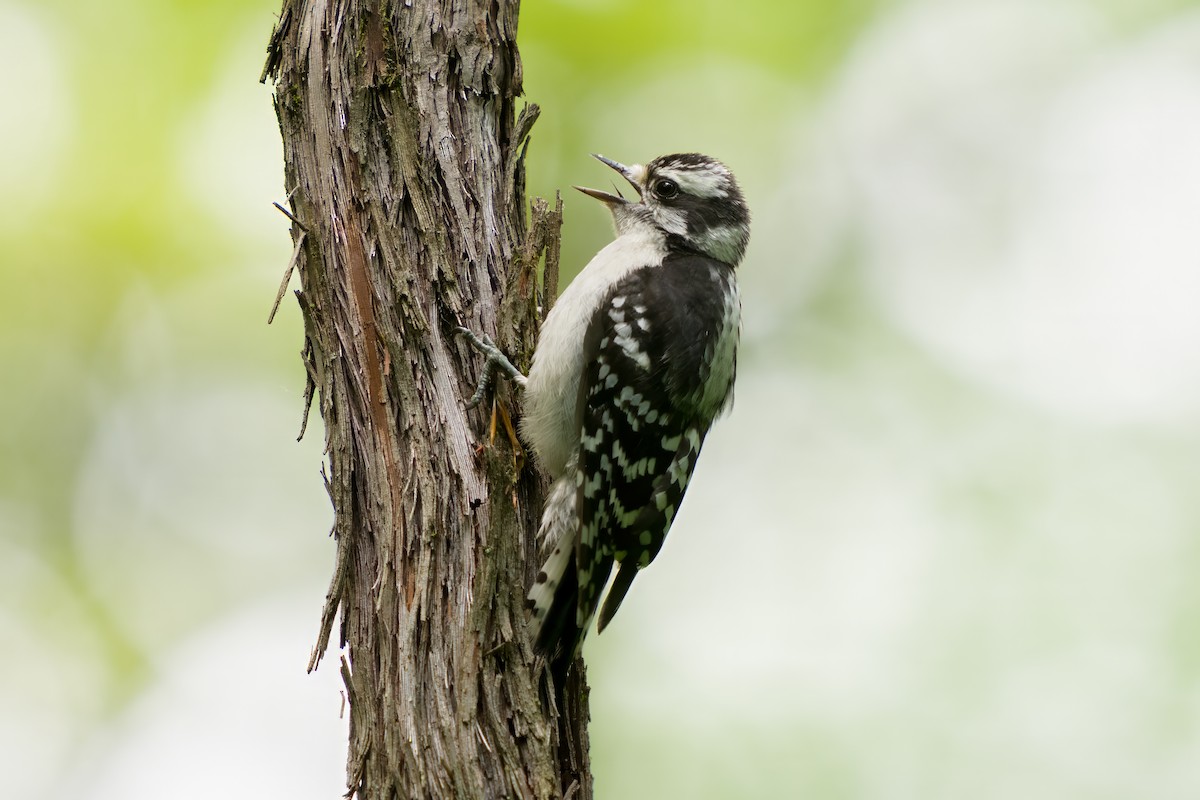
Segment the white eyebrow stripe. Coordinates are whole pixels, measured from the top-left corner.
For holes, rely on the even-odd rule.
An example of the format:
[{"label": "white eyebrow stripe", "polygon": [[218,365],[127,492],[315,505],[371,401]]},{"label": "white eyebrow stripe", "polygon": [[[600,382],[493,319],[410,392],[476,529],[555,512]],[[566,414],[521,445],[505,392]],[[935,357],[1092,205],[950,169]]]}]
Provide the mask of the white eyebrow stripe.
[{"label": "white eyebrow stripe", "polygon": [[658,176],[675,181],[685,193],[704,198],[722,198],[728,196],[729,173],[725,170],[713,167],[675,169],[658,169]]}]

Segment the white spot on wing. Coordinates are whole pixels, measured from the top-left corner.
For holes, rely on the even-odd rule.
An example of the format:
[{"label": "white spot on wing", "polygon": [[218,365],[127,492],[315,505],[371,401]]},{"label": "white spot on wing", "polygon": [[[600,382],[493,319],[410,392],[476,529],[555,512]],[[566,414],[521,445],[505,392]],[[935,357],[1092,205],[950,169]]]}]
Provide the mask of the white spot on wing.
[{"label": "white spot on wing", "polygon": [[637,331],[634,325],[626,321],[623,311],[619,319],[610,313],[610,317],[614,321],[615,344],[625,353],[627,357],[642,369],[648,371],[650,367],[650,360],[648,355],[643,349],[637,333],[648,330],[649,324],[645,317],[641,316],[645,311],[645,306],[635,306],[633,310],[637,315],[634,320]]}]

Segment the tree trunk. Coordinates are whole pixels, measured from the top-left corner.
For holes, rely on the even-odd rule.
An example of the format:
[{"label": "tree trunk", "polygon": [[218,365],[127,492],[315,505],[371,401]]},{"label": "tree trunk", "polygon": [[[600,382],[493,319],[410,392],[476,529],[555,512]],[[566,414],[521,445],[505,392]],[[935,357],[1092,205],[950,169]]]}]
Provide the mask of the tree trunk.
[{"label": "tree trunk", "polygon": [[[489,333],[519,366],[527,366],[541,315],[555,291],[560,210],[538,201],[526,225],[523,150],[537,107],[514,114],[522,75],[516,44],[517,0],[285,0],[262,77],[276,81],[275,103],[282,133],[305,333],[308,403],[316,392],[326,429],[327,487],[334,506],[337,561],[310,669],[321,659],[340,608],[343,675],[350,707],[348,788],[360,798],[590,798],[586,726],[587,692],[580,663],[567,687],[555,692],[525,633],[525,594],[537,565],[533,537],[545,487],[502,430],[488,446],[489,407],[469,413],[463,407],[482,362],[452,331],[456,323]],[[539,286],[537,266],[543,252],[546,276]],[[501,387],[502,403],[511,408],[511,395]]]}]

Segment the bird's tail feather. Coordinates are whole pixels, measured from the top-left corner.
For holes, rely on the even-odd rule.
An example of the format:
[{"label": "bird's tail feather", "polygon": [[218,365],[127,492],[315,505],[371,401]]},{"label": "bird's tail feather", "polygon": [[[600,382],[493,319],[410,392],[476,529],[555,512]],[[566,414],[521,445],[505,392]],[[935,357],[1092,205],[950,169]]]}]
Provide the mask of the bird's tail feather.
[{"label": "bird's tail feather", "polygon": [[561,654],[573,659],[575,649],[582,637],[577,622],[578,596],[578,575],[575,566],[575,550],[573,537],[563,536],[560,540],[539,572],[528,595],[535,648],[550,658]]},{"label": "bird's tail feather", "polygon": [[631,559],[621,564],[609,589],[599,614],[597,626],[597,633],[602,632],[614,616],[638,572],[638,567]]}]

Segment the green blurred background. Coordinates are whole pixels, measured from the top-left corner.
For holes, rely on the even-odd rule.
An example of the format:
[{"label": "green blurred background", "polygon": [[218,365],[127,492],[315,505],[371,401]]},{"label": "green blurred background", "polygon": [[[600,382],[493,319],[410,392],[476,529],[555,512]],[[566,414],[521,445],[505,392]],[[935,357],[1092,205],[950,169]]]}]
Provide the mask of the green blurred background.
[{"label": "green blurred background", "polygon": [[[755,214],[754,242],[742,271],[745,327],[736,409],[714,432],[664,554],[632,593],[617,625],[589,642],[598,798],[1192,798],[1200,795],[1200,440],[1200,9],[1169,0],[994,0],[818,2],[527,2],[519,32],[529,98],[544,107],[530,150],[530,190],[539,194],[609,179],[588,151],[632,162],[686,149],[720,156],[740,175]],[[285,221],[269,204],[282,198],[280,146],[268,88],[257,83],[275,1],[0,2],[0,656],[0,798],[339,797],[345,734],[335,673],[303,674],[333,557],[317,424],[298,445],[302,382],[300,317],[289,299],[271,329],[264,320],[291,249]],[[572,273],[611,235],[601,207],[567,194],[564,263]]]}]

